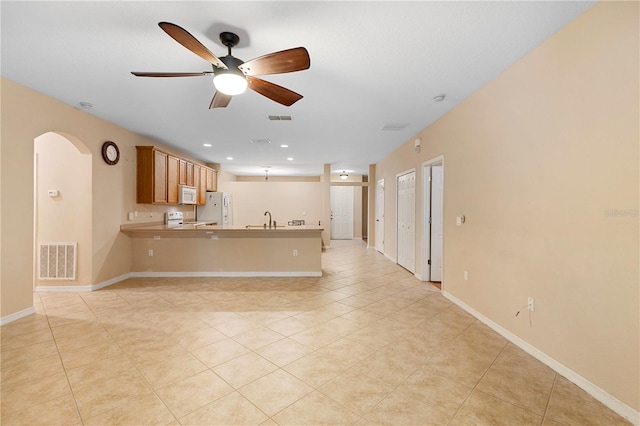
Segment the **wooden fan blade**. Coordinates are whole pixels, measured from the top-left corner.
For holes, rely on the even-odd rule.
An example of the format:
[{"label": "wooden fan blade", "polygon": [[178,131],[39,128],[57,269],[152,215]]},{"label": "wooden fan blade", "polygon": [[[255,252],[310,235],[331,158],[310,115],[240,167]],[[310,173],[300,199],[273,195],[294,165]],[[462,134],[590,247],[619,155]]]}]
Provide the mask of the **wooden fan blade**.
[{"label": "wooden fan blade", "polygon": [[192,35],[184,29],[174,24],[166,22],[160,22],[158,25],[171,37],[186,48],[218,68],[227,69],[227,66]]},{"label": "wooden fan blade", "polygon": [[252,76],[274,74],[293,72],[308,69],[310,66],[310,58],[307,50],[303,47],[299,47],[265,55],[246,62],[238,67],[247,75]]},{"label": "wooden fan blade", "polygon": [[227,95],[221,92],[217,91],[216,91],[210,104],[209,109],[218,108],[222,108],[227,107],[232,98],[232,96],[231,95]]},{"label": "wooden fan blade", "polygon": [[130,72],[134,75],[140,77],[182,77],[203,76],[213,74],[213,72],[204,72],[190,73],[156,72]]},{"label": "wooden fan blade", "polygon": [[274,101],[289,107],[294,103],[303,98],[303,96],[297,93],[278,85],[256,77],[247,76],[248,87],[260,94]]}]

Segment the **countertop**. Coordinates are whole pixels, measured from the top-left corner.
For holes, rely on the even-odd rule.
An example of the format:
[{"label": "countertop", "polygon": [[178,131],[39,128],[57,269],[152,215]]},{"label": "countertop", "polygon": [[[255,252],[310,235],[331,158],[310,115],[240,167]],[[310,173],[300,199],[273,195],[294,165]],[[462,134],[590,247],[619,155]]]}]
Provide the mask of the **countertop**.
[{"label": "countertop", "polygon": [[318,233],[324,230],[322,227],[305,225],[301,226],[288,226],[278,225],[277,228],[265,228],[259,225],[253,225],[249,228],[246,226],[226,226],[214,224],[186,224],[175,226],[169,226],[163,223],[147,223],[143,224],[131,224],[121,225],[121,232],[131,236],[139,237],[163,236],[172,238],[189,237],[209,237],[214,235],[222,237],[225,236],[240,236],[247,237],[251,236],[270,237],[281,237],[292,236],[296,234],[305,234]]}]

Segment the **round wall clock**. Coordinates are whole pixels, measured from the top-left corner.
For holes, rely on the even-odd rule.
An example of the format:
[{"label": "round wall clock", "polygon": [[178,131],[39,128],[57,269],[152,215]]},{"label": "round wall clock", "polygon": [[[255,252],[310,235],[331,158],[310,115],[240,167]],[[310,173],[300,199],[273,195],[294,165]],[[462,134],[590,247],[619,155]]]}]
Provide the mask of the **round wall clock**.
[{"label": "round wall clock", "polygon": [[114,165],[118,163],[120,156],[118,146],[114,142],[110,141],[106,141],[102,146],[102,156],[105,162],[110,165]]}]

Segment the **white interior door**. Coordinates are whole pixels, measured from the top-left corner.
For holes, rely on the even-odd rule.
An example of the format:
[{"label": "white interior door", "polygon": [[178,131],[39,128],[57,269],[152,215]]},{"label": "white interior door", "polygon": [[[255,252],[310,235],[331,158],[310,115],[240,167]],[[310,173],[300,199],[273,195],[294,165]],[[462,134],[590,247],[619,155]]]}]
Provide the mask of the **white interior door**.
[{"label": "white interior door", "polygon": [[415,170],[410,172],[397,176],[397,236],[398,240],[397,253],[397,263],[411,272],[415,272]]},{"label": "white interior door", "polygon": [[331,216],[331,239],[353,239],[354,233],[354,187],[348,186],[332,186],[330,190]]},{"label": "white interior door", "polygon": [[375,246],[377,251],[384,254],[384,179],[382,179],[377,181],[376,187],[375,216],[376,223],[375,224]]},{"label": "white interior door", "polygon": [[439,164],[431,166],[431,232],[430,257],[431,261],[430,276],[430,281],[441,282],[443,265],[442,259],[443,237],[443,168],[442,164]]}]

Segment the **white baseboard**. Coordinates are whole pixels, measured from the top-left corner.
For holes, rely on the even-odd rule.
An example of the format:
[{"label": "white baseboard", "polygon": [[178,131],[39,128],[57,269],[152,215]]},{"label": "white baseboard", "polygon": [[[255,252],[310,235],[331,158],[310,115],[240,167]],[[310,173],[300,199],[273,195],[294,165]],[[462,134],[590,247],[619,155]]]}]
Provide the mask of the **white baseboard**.
[{"label": "white baseboard", "polygon": [[240,272],[228,271],[212,272],[205,271],[201,272],[131,272],[130,277],[322,277],[322,271],[252,271]]},{"label": "white baseboard", "polygon": [[390,256],[386,253],[382,253],[384,256],[385,257],[394,263],[398,263],[397,262],[396,258]]},{"label": "white baseboard", "polygon": [[114,284],[127,279],[131,277],[131,274],[128,273],[93,285],[65,286],[36,286],[35,289],[36,292],[88,292],[95,291],[100,289]]},{"label": "white baseboard", "polygon": [[589,394],[609,408],[631,422],[636,426],[640,426],[640,413],[620,400],[611,395],[601,388],[543,352],[533,346],[516,335],[507,330],[446,291],[441,292],[448,299],[472,315],[517,346],[554,370],[584,390]]},{"label": "white baseboard", "polygon": [[35,313],[35,309],[32,305],[32,307],[27,308],[9,315],[0,318],[0,326],[4,325],[22,318],[31,315]]}]

